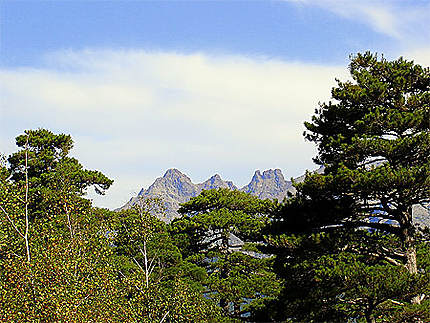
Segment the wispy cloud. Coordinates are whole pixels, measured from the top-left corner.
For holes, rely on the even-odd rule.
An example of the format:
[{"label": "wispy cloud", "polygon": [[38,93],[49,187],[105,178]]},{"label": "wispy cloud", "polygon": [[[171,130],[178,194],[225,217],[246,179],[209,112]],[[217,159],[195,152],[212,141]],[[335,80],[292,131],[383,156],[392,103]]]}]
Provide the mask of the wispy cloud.
[{"label": "wispy cloud", "polygon": [[406,1],[368,0],[353,1],[347,0],[284,0],[286,1],[302,5],[319,7],[330,11],[344,18],[357,21],[366,24],[376,31],[402,41],[410,46],[412,42],[416,45],[424,40],[429,40],[430,34],[430,22],[428,18],[430,15],[430,3],[427,1]]},{"label": "wispy cloud", "polygon": [[76,142],[74,153],[88,168],[102,170],[117,181],[106,198],[96,200],[98,204],[113,207],[119,206],[141,187],[149,184],[167,168],[176,167],[185,171],[196,181],[201,181],[216,172],[243,185],[257,168],[281,167],[288,177],[298,175],[306,168],[313,168],[311,158],[314,154],[314,145],[303,143],[303,121],[309,119],[319,100],[328,100],[335,77],[346,78],[346,67],[313,65],[239,56],[213,56],[201,53],[187,55],[169,52],[88,50],[82,51],[58,52],[49,56],[46,69],[9,69],[0,72],[0,88],[2,117],[8,125],[10,140],[26,128],[44,127],[72,134]]}]

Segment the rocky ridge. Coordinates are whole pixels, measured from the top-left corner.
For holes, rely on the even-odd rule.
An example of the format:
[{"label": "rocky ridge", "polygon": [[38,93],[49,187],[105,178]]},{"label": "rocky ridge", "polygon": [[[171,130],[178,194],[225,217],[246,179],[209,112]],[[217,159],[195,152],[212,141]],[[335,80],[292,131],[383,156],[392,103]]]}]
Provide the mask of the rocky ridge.
[{"label": "rocky ridge", "polygon": [[[163,221],[169,222],[180,215],[177,212],[179,205],[198,195],[201,191],[206,190],[220,188],[228,188],[234,190],[238,189],[231,181],[225,181],[217,174],[202,183],[194,184],[188,176],[176,169],[170,169],[161,177],[156,179],[155,182],[146,189],[142,189],[136,197],[130,199],[120,210],[129,208],[142,198],[162,198],[166,211],[164,215],[160,217]],[[292,182],[285,179],[280,169],[271,169],[261,172],[256,170],[249,184],[239,189],[239,190],[249,193],[263,199],[276,199],[280,200],[284,199],[292,188]]]}]

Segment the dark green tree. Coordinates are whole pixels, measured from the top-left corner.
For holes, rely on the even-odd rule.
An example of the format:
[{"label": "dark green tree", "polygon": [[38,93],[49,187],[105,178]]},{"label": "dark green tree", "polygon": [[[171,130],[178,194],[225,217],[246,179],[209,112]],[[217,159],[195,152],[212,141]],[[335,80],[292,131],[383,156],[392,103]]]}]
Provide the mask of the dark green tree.
[{"label": "dark green tree", "polygon": [[198,196],[183,204],[179,210],[183,217],[175,220],[171,223],[171,231],[186,260],[206,270],[207,278],[203,283],[206,288],[206,296],[214,300],[231,317],[239,319],[254,306],[258,306],[260,299],[266,297],[273,297],[277,293],[279,284],[273,272],[270,271],[271,263],[273,259],[259,252],[257,245],[262,241],[261,230],[267,222],[267,215],[277,204],[268,200],[261,200],[243,192],[226,189],[204,191]]},{"label": "dark green tree", "polygon": [[306,122],[305,138],[318,144],[318,153],[315,162],[326,167],[326,173],[309,175],[306,180],[300,187],[300,193],[303,199],[322,192],[330,196],[330,200],[347,200],[353,210],[352,218],[342,215],[328,219],[327,224],[336,224],[362,227],[363,225],[397,235],[403,242],[404,262],[410,273],[417,273],[415,245],[418,231],[413,221],[413,206],[430,202],[430,70],[402,58],[392,61],[367,53],[353,57],[350,64],[350,70],[352,81],[338,82],[338,86],[332,90],[332,98],[336,101],[322,104],[310,122]]},{"label": "dark green tree", "polygon": [[24,134],[17,137],[16,142],[17,146],[21,148],[18,152],[14,153],[8,158],[11,181],[23,185],[26,179],[26,171],[27,171],[29,186],[29,206],[31,219],[43,214],[46,215],[53,211],[52,206],[58,207],[67,208],[70,203],[71,198],[79,198],[85,195],[87,187],[94,186],[96,192],[104,195],[104,191],[110,187],[113,182],[99,171],[88,170],[84,169],[77,159],[69,156],[70,151],[73,147],[73,141],[70,135],[60,134],[55,134],[48,130],[44,129],[39,129],[35,130],[26,130]]},{"label": "dark green tree", "polygon": [[[327,232],[273,235],[267,238],[271,251],[277,255],[275,265],[276,272],[283,278],[285,284],[278,299],[265,305],[263,313],[266,314],[266,320],[282,321],[289,318],[293,321],[322,322],[344,322],[354,318],[373,323],[377,317],[389,323],[404,310],[409,309],[409,302],[412,297],[420,293],[428,293],[430,286],[428,262],[430,258],[427,253],[429,249],[428,244],[420,244],[418,261],[422,264],[423,275],[412,275],[394,259],[389,259],[378,251],[402,245],[396,236],[361,230],[339,230]],[[422,311],[417,318],[425,319],[430,312],[424,310],[428,305],[424,304],[416,311]]]},{"label": "dark green tree", "polygon": [[[288,201],[272,222],[270,231],[274,236],[273,246],[278,246],[277,255],[283,255],[284,264],[292,264],[295,251],[288,235],[295,234],[306,240],[312,240],[312,234],[328,234],[337,244],[322,249],[312,242],[307,244],[311,257],[307,260],[296,254],[296,268],[284,268],[289,274],[307,278],[299,280],[295,290],[303,289],[306,279],[314,291],[324,292],[327,310],[335,310],[343,299],[341,289],[350,285],[350,291],[359,290],[375,297],[370,303],[370,297],[359,311],[370,320],[374,320],[375,303],[382,304],[387,298],[419,304],[428,287],[424,273],[424,263],[417,262],[416,247],[424,237],[422,227],[414,221],[413,211],[417,206],[426,207],[430,200],[430,70],[401,58],[391,61],[370,53],[353,55],[349,66],[351,80],[344,82],[338,80],[336,87],[332,89],[332,101],[320,104],[310,122],[306,122],[305,138],[317,144],[318,154],[314,161],[324,167],[324,174],[308,173],[304,182],[296,185],[297,195]],[[336,271],[328,275],[329,279],[316,283],[317,263],[330,268],[327,258],[340,269],[337,273],[346,274],[346,281],[338,281]],[[383,238],[370,238],[362,233],[367,231],[387,237],[397,243],[385,243]],[[381,272],[391,277],[395,274],[402,282],[382,280]],[[402,295],[400,285],[406,286],[408,281],[415,281],[415,285]],[[365,306],[373,312],[364,313]],[[366,283],[373,284],[370,290]],[[381,277],[380,283],[376,280]]]}]

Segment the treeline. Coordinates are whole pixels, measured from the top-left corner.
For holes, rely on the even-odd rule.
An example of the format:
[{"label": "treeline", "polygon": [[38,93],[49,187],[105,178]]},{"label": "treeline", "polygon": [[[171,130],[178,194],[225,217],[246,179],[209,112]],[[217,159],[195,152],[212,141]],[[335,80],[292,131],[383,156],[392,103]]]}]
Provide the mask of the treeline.
[{"label": "treeline", "polygon": [[224,189],[205,191],[180,207],[182,217],[167,224],[156,218],[163,213],[162,200],[139,200],[132,209],[119,212],[96,208],[85,198],[85,193],[91,186],[101,195],[113,182],[99,171],[86,170],[75,158],[68,156],[74,145],[70,135],[56,134],[44,129],[28,130],[16,138],[17,152],[2,160],[0,166],[0,320],[15,322],[53,321],[100,322],[237,322],[430,322],[430,264],[429,227],[413,220],[414,207],[427,207],[430,200],[430,70],[401,58],[392,62],[366,52],[352,57],[350,65],[351,81],[339,82],[332,92],[333,101],[320,104],[311,121],[306,123],[305,139],[316,143],[319,150],[314,162],[325,167],[324,174],[308,173],[304,182],[295,184],[297,193],[282,202],[258,199],[246,193]]}]

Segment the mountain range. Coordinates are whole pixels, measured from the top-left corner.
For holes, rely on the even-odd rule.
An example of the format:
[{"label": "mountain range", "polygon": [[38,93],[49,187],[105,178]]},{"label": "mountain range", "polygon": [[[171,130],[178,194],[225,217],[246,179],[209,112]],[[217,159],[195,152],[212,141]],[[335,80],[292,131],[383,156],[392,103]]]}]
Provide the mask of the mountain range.
[{"label": "mountain range", "polygon": [[[250,182],[242,188],[238,188],[232,181],[225,181],[217,173],[202,183],[194,184],[189,177],[178,170],[173,168],[166,171],[163,177],[157,178],[154,183],[146,189],[141,189],[137,196],[131,199],[122,207],[118,210],[129,208],[142,198],[162,198],[165,209],[165,214],[159,217],[164,221],[169,222],[180,215],[177,212],[179,205],[200,194],[200,191],[219,188],[228,188],[234,190],[239,190],[256,196],[262,199],[275,199],[282,200],[287,196],[288,192],[294,193],[295,189],[292,185],[292,181],[286,181],[280,169],[271,169],[263,171],[256,170]],[[299,182],[304,179],[304,175],[293,180]],[[322,167],[316,171],[322,173]]]},{"label": "mountain range", "polygon": [[[242,188],[238,188],[232,181],[225,181],[217,173],[202,183],[194,184],[188,176],[173,168],[166,171],[164,175],[156,179],[153,184],[146,189],[141,189],[137,196],[132,198],[123,206],[116,210],[121,210],[131,208],[139,199],[156,198],[160,198],[163,202],[165,210],[164,215],[157,215],[163,221],[168,222],[180,216],[177,211],[180,204],[188,201],[193,197],[199,195],[201,191],[206,190],[220,188],[228,188],[234,190],[238,190],[249,193],[263,199],[274,199],[283,200],[289,192],[295,194],[295,189],[292,184],[292,182],[285,179],[280,169],[271,169],[263,171],[256,170],[250,182]],[[430,227],[430,206],[414,205],[413,212],[414,222],[420,225]],[[294,178],[294,182],[302,182],[306,176],[304,175]],[[323,167],[321,167],[314,172],[323,173]]]}]

